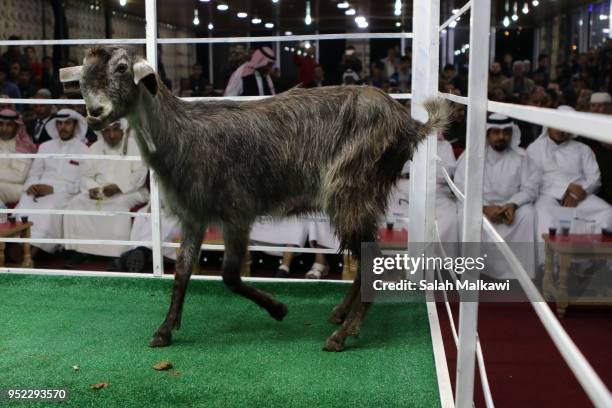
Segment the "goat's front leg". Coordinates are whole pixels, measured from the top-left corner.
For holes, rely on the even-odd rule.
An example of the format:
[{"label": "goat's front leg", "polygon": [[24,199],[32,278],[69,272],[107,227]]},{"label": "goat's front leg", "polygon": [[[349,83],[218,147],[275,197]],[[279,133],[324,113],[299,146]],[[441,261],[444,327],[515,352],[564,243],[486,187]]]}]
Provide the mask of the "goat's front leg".
[{"label": "goat's front leg", "polygon": [[269,294],[244,283],[241,278],[240,273],[247,249],[250,226],[244,226],[226,225],[223,232],[224,236],[225,252],[223,262],[223,282],[231,291],[251,300],[264,309],[275,319],[279,321],[283,320],[288,311],[287,306],[283,303],[276,300]]},{"label": "goat's front leg", "polygon": [[176,268],[171,301],[167,315],[164,321],[154,335],[149,344],[152,347],[163,347],[171,344],[171,332],[173,328],[180,329],[182,312],[187,286],[195,263],[198,259],[203,238],[204,230],[203,226],[196,227],[192,225],[183,224],[182,227],[183,240],[180,253],[177,260]]}]

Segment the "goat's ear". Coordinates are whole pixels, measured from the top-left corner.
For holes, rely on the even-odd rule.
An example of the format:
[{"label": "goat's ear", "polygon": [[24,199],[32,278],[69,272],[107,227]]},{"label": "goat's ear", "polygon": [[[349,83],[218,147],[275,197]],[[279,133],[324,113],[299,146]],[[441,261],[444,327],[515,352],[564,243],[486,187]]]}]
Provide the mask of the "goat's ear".
[{"label": "goat's ear", "polygon": [[143,59],[139,59],[133,66],[134,77],[134,81],[136,85],[142,82],[150,93],[154,96],[156,95],[158,90],[157,79],[153,68],[147,61]]},{"label": "goat's ear", "polygon": [[60,78],[60,82],[64,83],[69,82],[80,81],[82,76],[83,66],[76,66],[72,67],[63,68],[59,70]]}]

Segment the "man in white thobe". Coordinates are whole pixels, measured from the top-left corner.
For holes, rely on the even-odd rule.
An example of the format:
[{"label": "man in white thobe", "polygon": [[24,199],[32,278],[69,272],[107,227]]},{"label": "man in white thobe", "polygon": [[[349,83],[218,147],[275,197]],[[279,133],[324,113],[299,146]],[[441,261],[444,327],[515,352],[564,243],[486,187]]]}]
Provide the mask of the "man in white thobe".
[{"label": "man in white thobe", "polygon": [[[79,191],[80,175],[79,170],[82,163],[79,159],[41,158],[34,159],[25,184],[25,192],[21,197],[17,208],[20,214],[29,215],[30,220],[33,224],[31,231],[32,238],[45,239],[59,239],[63,238],[62,215],[50,214],[28,214],[27,209],[64,209],[68,203]],[[74,110],[68,109],[62,109],[45,125],[45,129],[52,139],[40,145],[38,154],[87,154],[88,148],[84,142],[87,131],[87,124],[85,118]],[[38,248],[51,253],[55,252],[61,245],[54,243],[32,243],[34,256]]]},{"label": "man in white thobe", "polygon": [[[95,211],[129,211],[133,207],[148,202],[149,194],[144,184],[147,176],[147,167],[140,161],[108,160],[86,160],[81,167],[80,194],[74,197],[67,206],[68,209]],[[84,239],[129,240],[131,227],[131,217],[126,215],[103,216],[85,215],[65,215],[64,220],[64,236],[68,239]],[[140,152],[134,139],[130,134],[127,121],[123,119],[111,124],[101,131],[101,137],[89,148],[89,153],[93,155],[116,156],[139,156]],[[66,265],[74,268],[84,261],[84,254],[112,257],[119,257],[126,247],[119,245],[101,245],[67,244],[65,248],[76,252]]]},{"label": "man in white thobe", "polygon": [[[146,264],[152,260],[152,252],[149,246],[132,247],[130,250],[123,253],[120,258],[120,269],[129,272],[143,272]],[[181,234],[180,225],[178,218],[168,211],[162,200],[160,213],[161,223],[161,242],[174,242],[178,240]],[[130,241],[152,241],[152,236],[151,219],[148,217],[136,217],[132,226],[130,237]],[[163,256],[176,262],[177,256],[176,248],[170,248],[162,247],[161,252]],[[139,210],[139,213],[146,213],[150,212],[150,204]]]},{"label": "man in white thobe", "polygon": [[[485,153],[483,196],[483,212],[506,242],[517,243],[513,248],[530,277],[535,277],[535,249],[534,245],[535,211],[532,203],[536,200],[539,183],[539,174],[522,149],[518,147],[520,140],[520,132],[517,125],[508,117],[498,114],[490,114],[487,120],[487,145]],[[499,259],[500,263],[490,259],[483,273],[498,279],[511,279],[516,277],[504,260]],[[466,169],[465,153],[460,157],[454,181],[460,190],[465,191]],[[462,210],[459,210],[459,221],[462,225]],[[483,233],[483,242],[491,241]]]},{"label": "man in white thobe", "polygon": [[[603,200],[595,195],[600,187],[600,171],[593,151],[586,145],[573,139],[573,135],[560,130],[544,128],[541,136],[528,147],[527,154],[542,174],[542,181],[540,191],[540,195],[535,204],[537,215],[537,239],[542,242],[542,234],[547,233],[549,228],[559,228],[561,224],[567,222],[571,227],[571,231],[576,233],[587,232],[598,232],[600,228],[612,226],[612,207]],[[592,225],[597,230],[593,231],[584,231],[585,225]],[[572,107],[562,106],[558,110],[573,111]]]},{"label": "man in white thobe", "polygon": [[[26,153],[36,153],[36,147],[31,141],[25,129],[25,126],[20,116],[16,111],[8,109],[0,110],[0,153],[7,154]],[[24,158],[2,158],[0,161],[0,204],[11,203],[15,203],[19,200],[24,189],[24,185],[31,165],[32,159]]]}]

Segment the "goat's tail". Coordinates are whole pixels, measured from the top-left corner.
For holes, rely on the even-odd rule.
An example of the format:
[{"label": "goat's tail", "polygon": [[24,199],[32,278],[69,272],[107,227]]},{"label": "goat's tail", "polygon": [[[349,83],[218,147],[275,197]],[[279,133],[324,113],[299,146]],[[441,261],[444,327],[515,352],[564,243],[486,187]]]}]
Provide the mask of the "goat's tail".
[{"label": "goat's tail", "polygon": [[433,133],[443,132],[447,127],[450,121],[450,107],[447,100],[440,98],[433,98],[428,100],[424,103],[424,107],[428,114],[428,120],[419,130],[419,135],[421,140]]}]

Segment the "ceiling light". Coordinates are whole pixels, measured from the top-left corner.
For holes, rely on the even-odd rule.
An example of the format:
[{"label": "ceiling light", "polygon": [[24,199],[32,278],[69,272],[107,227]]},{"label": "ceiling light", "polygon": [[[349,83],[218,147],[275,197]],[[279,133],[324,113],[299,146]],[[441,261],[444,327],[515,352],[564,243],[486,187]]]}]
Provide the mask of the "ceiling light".
[{"label": "ceiling light", "polygon": [[457,23],[456,21],[452,21],[449,23],[449,27],[452,28],[456,27]]},{"label": "ceiling light", "polygon": [[243,19],[249,16],[248,15],[246,12],[238,12],[237,15],[237,17]]},{"label": "ceiling light", "polygon": [[229,9],[229,6],[226,4],[222,3],[217,5],[217,10],[221,11],[225,11]]},{"label": "ceiling light", "polygon": [[252,19],[251,22],[253,24],[259,24],[263,21],[262,20],[256,17]]},{"label": "ceiling light", "polygon": [[401,27],[401,22],[396,22],[395,25],[395,27]]},{"label": "ceiling light", "polygon": [[338,2],[337,7],[340,9],[345,9],[349,8],[350,5],[349,4],[347,1],[343,1],[339,3]]},{"label": "ceiling light", "polygon": [[194,9],[194,12],[193,25],[198,26],[200,22],[199,20],[198,11],[197,9]]},{"label": "ceiling light", "polygon": [[127,4],[127,0],[119,0],[119,3],[121,7],[123,7]]},{"label": "ceiling light", "polygon": [[209,30],[213,30],[214,26],[212,23],[209,23],[207,27],[208,27]]},{"label": "ceiling light", "polygon": [[504,27],[508,27],[510,24],[510,18],[507,16],[505,16],[502,23]]},{"label": "ceiling light", "polygon": [[284,34],[288,36],[292,35],[293,33],[290,31],[285,31],[285,33]]},{"label": "ceiling light", "polygon": [[528,14],[529,12],[529,8],[527,2],[525,2],[523,7],[522,9],[522,13],[524,14]]},{"label": "ceiling light", "polygon": [[402,4],[401,0],[396,0],[395,3],[394,8],[394,13],[396,16],[400,16],[402,13]]},{"label": "ceiling light", "polygon": [[347,15],[351,16],[356,14],[356,10],[354,8],[350,8],[352,9],[349,9],[345,11],[345,15]]},{"label": "ceiling light", "polygon": [[307,1],[306,4],[306,13],[304,21],[306,25],[310,25],[312,23],[311,10],[310,1]]},{"label": "ceiling light", "polygon": [[272,23],[265,23],[265,27],[269,29],[272,29],[274,26],[274,24]]},{"label": "ceiling light", "polygon": [[536,7],[539,5],[539,1],[537,0],[533,0],[532,3],[533,6]]}]

